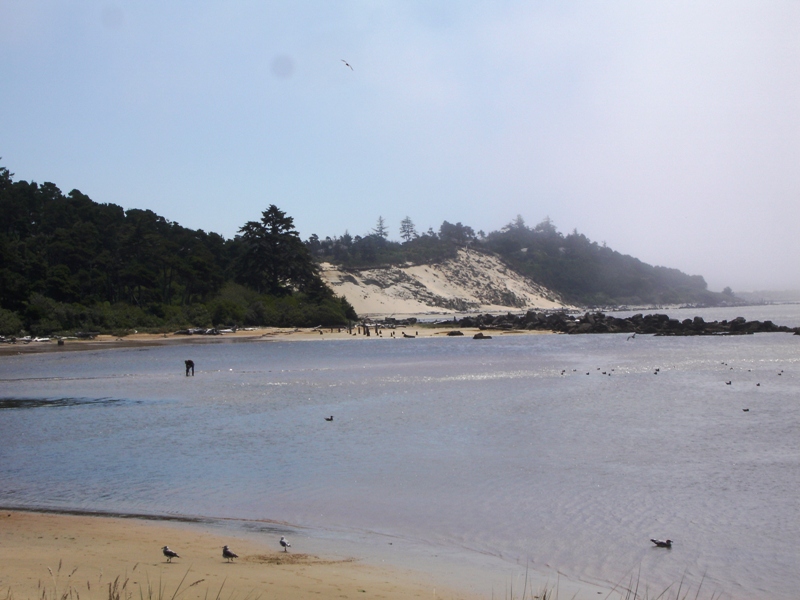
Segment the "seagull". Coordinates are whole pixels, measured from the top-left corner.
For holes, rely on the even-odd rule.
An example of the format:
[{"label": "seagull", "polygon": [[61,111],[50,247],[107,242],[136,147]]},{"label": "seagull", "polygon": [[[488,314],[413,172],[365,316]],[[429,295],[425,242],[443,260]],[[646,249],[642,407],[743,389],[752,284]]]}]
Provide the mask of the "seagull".
[{"label": "seagull", "polygon": [[651,539],[650,541],[655,544],[656,547],[667,548],[671,548],[672,544],[672,540],[668,539],[667,540]]},{"label": "seagull", "polygon": [[345,60],[343,59],[340,60],[348,67],[352,70],[353,70],[352,66]]},{"label": "seagull", "polygon": [[636,334],[635,333],[631,335],[625,340],[628,341],[631,339],[635,339]]},{"label": "seagull", "polygon": [[325,417],[325,420],[330,422],[333,421],[333,416],[329,416],[331,417]]},{"label": "seagull", "polygon": [[288,547],[291,547],[291,545],[286,539],[283,535],[280,540],[280,544],[284,549],[285,552],[288,552]]},{"label": "seagull", "polygon": [[234,558],[238,558],[238,555],[231,551],[227,545],[225,545],[222,549],[222,556],[230,562],[232,562]]},{"label": "seagull", "polygon": [[171,562],[172,558],[176,557],[180,558],[180,556],[175,552],[171,550],[168,546],[164,546],[162,549],[164,556],[167,557],[167,562]]}]

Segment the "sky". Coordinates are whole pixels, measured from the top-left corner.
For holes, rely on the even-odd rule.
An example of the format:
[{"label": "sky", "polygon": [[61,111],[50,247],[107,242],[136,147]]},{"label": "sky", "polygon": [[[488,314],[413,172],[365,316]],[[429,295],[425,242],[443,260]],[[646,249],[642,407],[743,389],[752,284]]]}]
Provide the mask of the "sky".
[{"label": "sky", "polygon": [[421,233],[446,221],[490,232],[521,216],[530,227],[549,217],[565,235],[575,230],[622,253],[704,277],[714,292],[728,285],[735,291],[800,289],[800,1],[623,1],[316,0],[257,1],[159,0],[0,0],[0,163],[19,180],[55,183],[65,193],[76,188],[97,202],[151,210],[186,227],[217,232],[229,238],[273,203],[292,217],[302,238],[369,234],[381,216],[397,241],[401,219],[409,216]]}]

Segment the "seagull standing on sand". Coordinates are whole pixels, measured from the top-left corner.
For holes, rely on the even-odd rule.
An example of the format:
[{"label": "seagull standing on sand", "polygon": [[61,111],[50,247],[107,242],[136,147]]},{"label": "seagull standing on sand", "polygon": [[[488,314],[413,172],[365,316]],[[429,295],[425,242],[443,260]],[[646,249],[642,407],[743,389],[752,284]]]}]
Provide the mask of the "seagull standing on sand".
[{"label": "seagull standing on sand", "polygon": [[284,549],[285,552],[288,552],[288,548],[292,546],[291,545],[286,539],[283,535],[280,540],[280,544]]},{"label": "seagull standing on sand", "polygon": [[651,539],[650,541],[655,544],[656,547],[665,548],[671,548],[672,544],[672,540],[668,539],[667,540]]},{"label": "seagull standing on sand", "polygon": [[238,558],[238,555],[231,551],[227,545],[225,545],[222,549],[222,554],[223,558],[224,558],[230,562],[232,562],[234,558]]},{"label": "seagull standing on sand", "polygon": [[168,546],[163,546],[162,549],[164,556],[167,557],[167,562],[171,562],[172,558],[176,557],[180,558],[180,556],[175,552],[171,550]]}]

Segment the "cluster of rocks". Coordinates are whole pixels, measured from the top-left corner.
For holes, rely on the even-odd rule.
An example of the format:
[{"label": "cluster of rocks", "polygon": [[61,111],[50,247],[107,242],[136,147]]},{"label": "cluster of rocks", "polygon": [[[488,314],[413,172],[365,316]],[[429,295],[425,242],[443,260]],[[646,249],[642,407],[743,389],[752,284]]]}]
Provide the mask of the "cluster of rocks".
[{"label": "cluster of rocks", "polygon": [[727,320],[706,322],[702,317],[680,320],[672,318],[664,314],[637,315],[621,318],[599,312],[593,313],[588,312],[581,316],[560,312],[548,313],[529,311],[523,315],[515,315],[509,314],[497,316],[488,314],[465,317],[452,323],[456,327],[476,327],[482,330],[538,330],[572,334],[608,333],[651,334],[667,336],[718,335],[739,335],[766,332],[788,332],[800,335],[800,327],[794,328],[776,325],[771,321],[748,321],[743,317]]},{"label": "cluster of rocks", "polygon": [[[374,322],[386,328],[392,328],[415,325],[418,321],[416,317],[411,317],[403,319],[399,319],[392,317],[385,317],[384,319],[375,321]],[[371,319],[365,319],[364,322],[368,322],[372,323]]]},{"label": "cluster of rocks", "polygon": [[236,328],[227,329],[207,328],[193,328],[189,329],[185,329],[179,330],[174,332],[173,335],[221,335],[225,333],[234,333],[236,330]]}]

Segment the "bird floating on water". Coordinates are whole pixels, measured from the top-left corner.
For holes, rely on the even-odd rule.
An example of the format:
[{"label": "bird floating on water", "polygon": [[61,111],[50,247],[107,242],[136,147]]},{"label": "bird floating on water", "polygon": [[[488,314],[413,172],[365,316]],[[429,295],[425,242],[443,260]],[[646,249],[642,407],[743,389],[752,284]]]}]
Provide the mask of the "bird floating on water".
[{"label": "bird floating on water", "polygon": [[333,417],[332,415],[329,417],[325,417],[325,420],[330,422],[333,421]]},{"label": "bird floating on water", "polygon": [[285,552],[288,552],[288,548],[292,546],[284,536],[281,536],[280,543],[280,544],[284,549]]},{"label": "bird floating on water", "polygon": [[231,551],[227,545],[225,545],[222,549],[222,556],[230,562],[232,562],[234,558],[238,558],[238,555]]},{"label": "bird floating on water", "polygon": [[668,539],[666,540],[652,539],[651,537],[651,542],[655,544],[656,547],[671,548],[672,544],[672,540]]},{"label": "bird floating on water", "polygon": [[180,558],[180,556],[175,552],[171,550],[168,546],[164,546],[163,548],[162,546],[162,551],[165,557],[167,557],[167,562],[171,562],[171,559],[176,557]]}]

